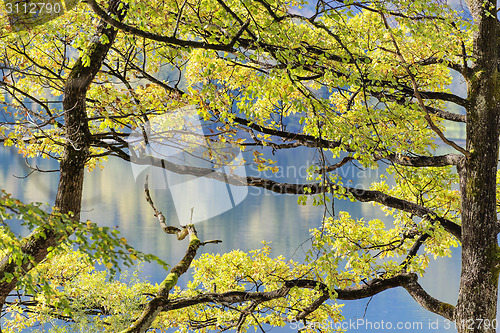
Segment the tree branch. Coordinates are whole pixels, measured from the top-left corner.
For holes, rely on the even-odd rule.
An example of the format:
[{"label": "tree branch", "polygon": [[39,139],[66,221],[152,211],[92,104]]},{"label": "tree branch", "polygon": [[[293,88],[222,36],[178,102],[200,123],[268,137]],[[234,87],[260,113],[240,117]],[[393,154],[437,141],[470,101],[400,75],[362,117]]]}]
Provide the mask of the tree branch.
[{"label": "tree branch", "polygon": [[151,324],[167,303],[169,291],[176,285],[178,278],[188,270],[200,246],[211,243],[220,243],[220,240],[215,240],[204,242],[203,243],[198,239],[196,230],[192,224],[188,225],[181,230],[175,227],[167,226],[165,222],[165,218],[161,211],[157,210],[151,198],[148,186],[148,180],[146,177],[145,188],[145,193],[146,199],[151,206],[163,229],[167,233],[172,234],[176,234],[178,240],[183,240],[189,233],[189,245],[183,258],[176,266],[172,268],[170,272],[160,285],[156,296],[147,304],[139,318],[128,328],[122,331],[122,333],[142,333],[147,331]]},{"label": "tree branch", "polygon": [[417,167],[441,167],[453,165],[457,165],[463,160],[464,156],[457,154],[450,154],[434,156],[410,156],[398,154],[391,153],[387,154],[379,153],[374,154],[376,160],[386,159],[396,164],[404,166]]},{"label": "tree branch", "polygon": [[[169,311],[176,310],[204,303],[212,303],[225,305],[237,303],[250,302],[255,302],[262,303],[287,296],[293,287],[301,288],[314,289],[321,291],[321,296],[315,300],[312,304],[298,312],[295,318],[297,320],[305,319],[308,315],[316,310],[326,301],[331,298],[342,300],[357,300],[374,296],[386,290],[398,287],[404,287],[414,298],[419,304],[448,319],[453,320],[453,306],[439,301],[426,294],[417,282],[417,275],[413,273],[403,273],[396,276],[385,279],[374,279],[363,285],[351,287],[343,289],[331,289],[323,283],[317,281],[305,279],[299,279],[286,281],[283,286],[275,290],[266,292],[256,292],[234,291],[222,293],[207,293],[188,298],[179,298],[168,301],[163,307],[163,311]],[[440,306],[444,311],[439,310]]]},{"label": "tree branch", "polygon": [[202,244],[198,238],[194,225],[191,224],[183,228],[183,230],[173,227],[166,226],[164,215],[156,209],[149,192],[147,180],[146,179],[145,190],[146,199],[153,209],[157,218],[159,219],[164,231],[170,234],[176,234],[178,239],[181,240],[189,233],[189,244],[185,254],[181,261],[174,267],[160,285],[156,295],[145,307],[138,319],[128,328],[122,331],[122,333],[143,333],[147,331],[154,320],[161,311],[167,302],[169,292],[177,283],[179,277],[187,271],[197,253],[198,249]]},{"label": "tree branch", "polygon": [[442,302],[429,295],[421,286],[418,282],[416,278],[414,278],[404,285],[403,286],[414,299],[423,307],[428,310],[452,321],[454,321],[455,306],[448,303]]},{"label": "tree branch", "polygon": [[420,235],[408,252],[408,253],[405,259],[401,265],[406,272],[406,270],[408,265],[411,259],[416,256],[420,248],[427,239],[431,237],[429,233],[425,233]]},{"label": "tree branch", "polygon": [[[435,115],[439,118],[451,121],[465,123],[467,118],[465,114],[458,114],[428,106],[426,106],[428,112]],[[380,101],[388,100],[397,102],[401,105],[405,105],[405,100],[403,100],[397,96],[385,92],[373,91],[368,92]]]},{"label": "tree branch", "polygon": [[143,333],[147,331],[151,324],[167,303],[169,291],[176,285],[179,277],[187,271],[190,266],[192,261],[196,255],[198,249],[201,243],[197,236],[193,225],[188,225],[186,228],[188,231],[190,238],[189,245],[185,254],[181,261],[174,267],[160,285],[157,294],[147,305],[137,320],[128,328],[122,331],[122,333]]},{"label": "tree branch", "polygon": [[149,203],[152,208],[154,212],[154,216],[157,217],[164,232],[168,234],[174,234],[176,235],[178,240],[182,240],[186,237],[188,233],[186,228],[180,229],[176,227],[172,226],[168,226],[165,222],[165,217],[162,212],[157,210],[151,198],[149,189],[148,184],[148,176],[146,176],[146,179],[144,187],[145,194],[147,202]]},{"label": "tree branch", "polygon": [[[253,123],[246,119],[238,117],[234,117],[233,121],[239,124],[262,133],[279,137],[284,139],[298,142],[303,146],[317,148],[317,147],[326,148],[336,148],[342,146],[342,141],[333,141],[309,135],[289,132],[269,128]],[[381,151],[373,153],[376,160],[388,159],[390,161],[399,165],[417,167],[439,167],[451,165],[457,165],[464,156],[456,154],[451,154],[435,156],[407,156]],[[283,148],[291,148],[296,147],[296,145],[285,145]],[[346,146],[345,150],[349,152],[355,151]],[[282,148],[280,145],[276,145],[275,148]]]},{"label": "tree branch", "polygon": [[[439,216],[429,208],[417,204],[409,201],[391,196],[379,191],[361,189],[336,185],[324,185],[320,183],[300,184],[282,183],[267,179],[249,176],[244,177],[233,174],[222,173],[211,169],[176,164],[168,161],[150,156],[139,159],[135,159],[133,162],[140,165],[149,165],[159,167],[175,173],[191,175],[199,177],[204,177],[220,181],[235,186],[251,186],[263,188],[273,192],[282,194],[313,195],[323,193],[328,193],[332,190],[341,193],[345,193],[345,197],[351,196],[357,200],[363,202],[376,202],[385,206],[404,211],[426,219],[433,223],[438,223],[442,225],[444,229],[460,240],[461,238],[461,226],[449,220]],[[130,157],[124,153],[126,161],[131,161]]]},{"label": "tree branch", "polygon": [[[55,202],[55,206],[60,212],[65,213],[73,212],[75,220],[79,220],[81,205],[81,196],[83,185],[84,166],[87,161],[91,135],[88,126],[85,99],[86,93],[99,70],[117,34],[117,30],[113,28],[108,28],[106,24],[101,21],[85,55],[77,59],[69,74],[65,85],[63,102],[65,121],[66,138],[70,144],[65,147],[60,166],[60,178]],[[0,277],[8,273],[15,274],[15,278],[8,282],[0,282],[0,305],[4,303],[8,295],[15,287],[21,275],[31,270],[35,264],[44,260],[49,252],[49,248],[54,247],[71,234],[71,229],[63,233],[50,229],[50,224],[46,227],[40,227],[22,240],[21,249],[28,261],[19,266],[12,259],[8,253],[0,261]],[[118,14],[116,10],[120,2],[119,0],[110,0],[110,9],[122,19],[124,13]],[[100,37],[104,35],[108,37],[108,43],[102,43]],[[84,56],[90,61],[85,65],[82,60]]]},{"label": "tree branch", "polygon": [[114,19],[109,15],[99,6],[95,0],[87,0],[87,2],[93,11],[104,21],[114,27],[123,31],[133,34],[137,36],[156,41],[174,45],[212,50],[232,52],[234,51],[234,43],[224,44],[213,44],[211,43],[179,39],[175,37],[169,37],[145,31],[123,23]]},{"label": "tree branch", "polygon": [[429,93],[423,93],[419,91],[417,81],[405,59],[400,51],[399,47],[388,23],[383,13],[380,13],[381,16],[386,28],[389,32],[391,39],[401,63],[402,64],[411,80],[414,95],[415,95],[421,108],[424,113],[424,116],[430,127],[444,142],[463,154],[464,156],[468,157],[470,156],[470,152],[456,144],[456,143],[446,138],[444,134],[434,123],[431,118],[423,100],[423,96]]}]

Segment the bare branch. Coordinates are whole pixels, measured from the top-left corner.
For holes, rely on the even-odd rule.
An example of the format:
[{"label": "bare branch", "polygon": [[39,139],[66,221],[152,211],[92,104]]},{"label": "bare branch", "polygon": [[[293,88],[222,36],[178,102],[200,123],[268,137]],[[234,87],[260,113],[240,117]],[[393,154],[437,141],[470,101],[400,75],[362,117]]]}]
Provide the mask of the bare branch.
[{"label": "bare branch", "polygon": [[464,156],[456,154],[450,154],[434,156],[409,156],[398,154],[388,153],[390,154],[376,153],[375,156],[376,160],[386,159],[396,164],[404,166],[419,167],[440,167],[453,165],[457,165],[463,160]]},{"label": "bare branch", "polygon": [[122,331],[122,333],[143,333],[147,331],[152,323],[168,301],[168,294],[172,288],[176,285],[179,277],[187,271],[196,255],[201,243],[196,234],[196,231],[193,225],[189,225],[184,228],[188,231],[190,238],[189,245],[183,258],[176,266],[172,268],[170,272],[160,285],[156,296],[149,302],[147,304],[138,319],[128,328]]},{"label": "bare branch", "polygon": [[[185,174],[213,179],[236,186],[251,186],[263,188],[273,192],[282,194],[313,195],[323,193],[328,193],[332,190],[341,193],[345,193],[346,197],[352,196],[355,199],[362,202],[376,202],[385,206],[407,212],[428,220],[432,223],[438,223],[442,225],[444,229],[460,240],[461,238],[461,226],[449,220],[438,215],[428,208],[406,200],[394,197],[379,191],[361,189],[336,185],[324,185],[320,183],[302,184],[298,184],[282,183],[267,179],[249,176],[243,177],[233,174],[226,174],[210,169],[176,164],[168,161],[150,156],[146,158],[133,161],[138,164],[150,165],[158,167],[180,174]],[[127,155],[126,160],[130,161],[130,157]]]},{"label": "bare branch", "polygon": [[183,230],[173,226],[168,226],[165,222],[165,218],[161,211],[158,211],[155,206],[151,198],[150,193],[148,186],[148,176],[146,176],[146,179],[144,187],[145,194],[147,202],[149,203],[152,208],[154,212],[154,216],[157,217],[164,232],[168,234],[174,234],[176,235],[178,240],[182,240],[183,239],[187,236],[187,232],[186,228],[183,228]]},{"label": "bare branch", "polygon": [[417,281],[417,278],[411,280],[403,286],[414,299],[423,307],[428,310],[452,321],[454,321],[455,306],[438,300],[428,294]]}]

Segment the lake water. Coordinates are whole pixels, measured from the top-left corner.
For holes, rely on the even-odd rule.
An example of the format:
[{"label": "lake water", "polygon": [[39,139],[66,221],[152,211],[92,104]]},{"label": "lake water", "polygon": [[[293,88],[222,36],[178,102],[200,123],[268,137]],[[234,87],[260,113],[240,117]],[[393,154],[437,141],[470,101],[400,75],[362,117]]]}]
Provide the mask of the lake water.
[{"label": "lake water", "polygon": [[[309,237],[309,230],[320,226],[324,207],[302,206],[297,204],[297,195],[277,195],[260,189],[250,188],[247,197],[234,208],[209,220],[195,224],[200,240],[221,239],[223,244],[212,244],[201,248],[199,252],[215,252],[222,253],[237,249],[245,251],[260,248],[263,240],[272,242],[272,256],[280,255],[297,260],[304,258],[302,245]],[[85,176],[82,219],[89,219],[103,226],[117,227],[133,246],[142,251],[153,253],[173,266],[184,254],[187,243],[177,241],[174,236],[164,234],[145,199],[141,178],[136,182],[129,163],[110,158],[101,172],[99,168]],[[455,331],[445,329],[446,321],[420,307],[403,288],[396,288],[382,293],[370,299],[344,302],[343,314],[345,318],[344,325],[351,332],[432,332]],[[16,197],[26,202],[36,201],[54,203],[58,177],[57,173],[36,173],[23,180],[14,176],[25,176],[30,170],[26,167],[24,159],[12,149],[0,147],[0,186]],[[440,300],[455,304],[457,299],[460,274],[460,251],[456,249],[452,257],[432,262],[425,277],[419,281],[429,293]],[[379,208],[367,203],[363,204],[335,200],[335,212],[342,210],[348,211],[353,217],[378,218],[389,221]],[[162,210],[171,226],[179,223],[170,191],[159,189],[151,192],[157,208]],[[366,185],[377,176],[376,172],[359,174],[359,169],[346,169],[355,185]],[[161,282],[167,274],[164,270],[153,264],[146,264],[142,275],[149,277],[151,282]],[[55,169],[59,166],[54,161],[38,159],[30,162],[42,169]],[[308,156],[300,159],[280,158],[279,164],[286,163],[301,168]],[[289,170],[288,174],[280,176],[280,181],[300,180],[300,174]],[[273,329],[273,332],[289,332],[293,327]],[[382,329],[380,325],[387,328],[389,323],[393,326],[392,330]],[[396,329],[399,322],[403,329]],[[248,174],[254,173],[247,169]],[[179,283],[185,283],[185,278]]]}]

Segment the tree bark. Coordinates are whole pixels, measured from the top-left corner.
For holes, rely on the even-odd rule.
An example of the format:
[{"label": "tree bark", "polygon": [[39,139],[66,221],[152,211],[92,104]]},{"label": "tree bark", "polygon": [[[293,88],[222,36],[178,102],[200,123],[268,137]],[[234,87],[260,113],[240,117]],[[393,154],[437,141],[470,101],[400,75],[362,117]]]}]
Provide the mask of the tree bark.
[{"label": "tree bark", "polygon": [[[90,44],[89,48],[84,57],[79,58],[70,72],[65,85],[63,104],[65,124],[65,135],[66,143],[60,165],[60,175],[58,189],[54,206],[62,213],[72,214],[73,218],[79,220],[80,216],[83,187],[85,165],[89,157],[89,150],[91,139],[91,135],[88,125],[86,106],[86,94],[92,82],[99,70],[117,34],[117,30],[108,26],[102,21]],[[69,235],[71,231],[60,232],[48,228],[40,227],[30,235],[25,238],[22,243],[22,249],[27,258],[32,258],[31,262],[39,263],[47,256],[49,248],[58,245],[61,240]],[[27,272],[34,266],[28,259],[20,267],[10,260],[8,255],[0,260],[0,277],[6,273]],[[0,283],[0,305],[4,304],[8,295],[15,287],[19,278],[16,274],[12,281]],[[116,14],[123,19],[124,13],[118,11],[119,0],[109,0],[110,11]],[[109,42],[103,43],[101,38],[105,34]],[[87,56],[90,61],[84,63],[81,59]]]},{"label": "tree bark", "polygon": [[500,99],[498,77],[498,33],[495,2],[479,0],[470,2],[469,7],[479,31],[474,36],[474,56],[476,61],[468,78],[467,136],[466,141],[470,155],[459,168],[462,205],[462,266],[459,296],[455,314],[455,321],[459,333],[466,332],[496,332],[494,326],[497,310],[499,248],[497,241],[498,230],[496,208],[496,175],[498,162],[499,138],[499,103]]},{"label": "tree bark", "polygon": [[177,284],[178,278],[188,270],[201,244],[200,240],[198,239],[196,231],[193,225],[189,225],[185,227],[189,234],[189,239],[190,241],[186,252],[182,260],[176,265],[162,282],[159,287],[157,294],[152,300],[148,302],[138,319],[129,327],[120,333],[143,333],[147,331],[160,312],[161,312],[168,303],[168,295],[171,289]]}]

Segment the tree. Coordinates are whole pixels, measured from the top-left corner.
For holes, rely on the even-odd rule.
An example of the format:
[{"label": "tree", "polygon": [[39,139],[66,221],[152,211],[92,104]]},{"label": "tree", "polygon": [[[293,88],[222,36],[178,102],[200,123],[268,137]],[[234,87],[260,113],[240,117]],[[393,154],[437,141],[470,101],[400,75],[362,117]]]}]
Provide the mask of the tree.
[{"label": "tree", "polygon": [[[317,259],[309,265],[319,272],[316,281],[300,282],[295,275],[288,283],[301,283],[323,293],[313,304],[318,306],[328,299],[359,298],[370,296],[389,288],[403,286],[424,308],[456,322],[459,332],[494,332],[498,288],[497,199],[498,129],[498,25],[496,1],[469,1],[463,11],[440,2],[408,1],[388,2],[316,1],[310,14],[302,14],[296,9],[302,1],[230,1],[216,0],[119,3],[111,0],[108,5],[89,0],[61,18],[17,34],[9,34],[1,40],[4,76],[0,86],[10,98],[3,102],[18,109],[11,126],[1,127],[4,144],[15,144],[25,156],[39,155],[59,157],[61,178],[55,206],[62,213],[70,213],[78,221],[84,168],[103,163],[107,155],[134,161],[134,153],[124,138],[132,131],[146,131],[148,122],[180,106],[197,105],[200,116],[212,125],[211,142],[228,143],[255,150],[253,162],[262,170],[273,170],[272,161],[261,158],[258,147],[275,151],[303,146],[318,151],[318,162],[311,170],[311,184],[288,184],[257,177],[230,176],[149,157],[148,162],[179,173],[200,175],[243,186],[257,186],[274,192],[302,194],[301,202],[312,196],[315,203],[326,205],[336,198],[375,202],[395,218],[389,231],[378,221],[355,221],[344,213],[325,217],[323,233],[316,235]],[[445,256],[458,241],[462,250],[462,273],[457,305],[445,304],[426,293],[418,283],[418,274],[423,274],[430,255]],[[388,163],[386,171],[394,177],[395,187],[381,181],[366,189],[347,187],[335,171],[347,164],[376,169],[382,161]],[[31,264],[41,262],[64,235],[42,225],[32,241],[24,242],[21,251],[32,258]],[[453,122],[465,124],[467,136],[465,148],[446,137],[446,126]],[[446,89],[454,73],[467,84],[467,97],[461,97]],[[23,276],[16,274],[12,280],[0,283],[1,302]],[[7,254],[0,267],[2,275],[13,274],[18,266]],[[53,96],[64,96],[59,104],[39,95],[47,88]],[[436,156],[438,141],[450,147],[454,152]],[[342,257],[352,264],[346,272],[339,267]],[[87,25],[97,16],[101,22],[91,31]],[[28,99],[39,105],[37,111],[23,104]],[[155,298],[165,308],[166,297],[162,292]],[[209,148],[200,158],[214,159]],[[394,258],[381,263],[377,257]],[[211,295],[206,302],[218,302]],[[78,49],[78,58],[70,56]]]}]

